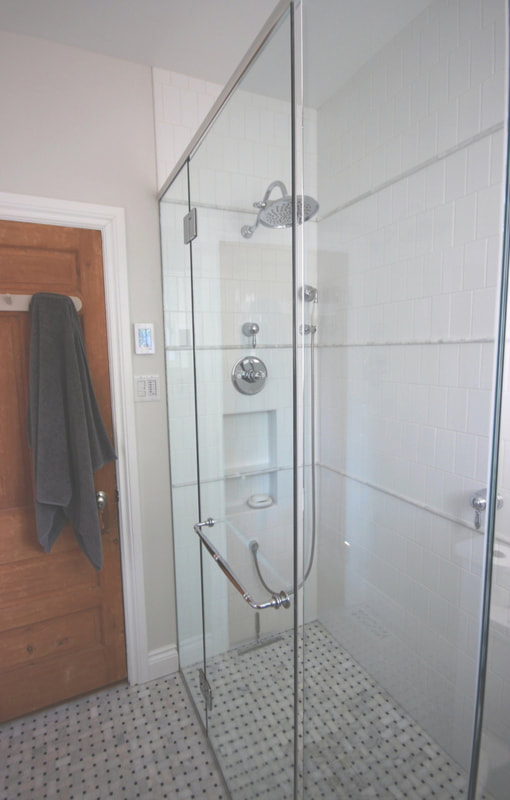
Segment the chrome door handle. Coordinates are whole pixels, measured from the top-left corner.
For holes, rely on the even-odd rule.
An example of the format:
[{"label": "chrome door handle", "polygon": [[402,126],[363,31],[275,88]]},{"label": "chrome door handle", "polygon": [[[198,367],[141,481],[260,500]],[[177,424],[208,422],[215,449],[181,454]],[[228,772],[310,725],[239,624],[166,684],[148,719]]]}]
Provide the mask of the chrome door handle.
[{"label": "chrome door handle", "polygon": [[204,522],[200,522],[194,525],[194,529],[202,543],[231,583],[249,605],[256,610],[262,610],[268,608],[275,608],[277,611],[280,607],[289,608],[291,604],[289,595],[283,590],[280,592],[273,594],[270,600],[262,603],[257,603],[248,593],[239,580],[226,560],[221,555],[208,538],[202,531],[202,527],[213,527],[215,524],[215,519],[209,518]]}]

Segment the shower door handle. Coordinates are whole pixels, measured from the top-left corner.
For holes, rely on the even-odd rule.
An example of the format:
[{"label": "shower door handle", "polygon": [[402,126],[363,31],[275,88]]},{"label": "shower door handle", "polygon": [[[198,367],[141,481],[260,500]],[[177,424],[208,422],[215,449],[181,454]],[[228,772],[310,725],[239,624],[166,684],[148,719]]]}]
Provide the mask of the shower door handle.
[{"label": "shower door handle", "polygon": [[221,555],[208,538],[203,532],[201,528],[208,527],[213,527],[216,521],[209,517],[205,522],[200,522],[194,525],[194,529],[200,540],[210,554],[231,583],[252,609],[261,610],[268,608],[273,608],[277,610],[281,607],[289,608],[291,603],[288,594],[284,591],[273,594],[270,600],[260,603],[255,602],[243,586],[226,560]]}]

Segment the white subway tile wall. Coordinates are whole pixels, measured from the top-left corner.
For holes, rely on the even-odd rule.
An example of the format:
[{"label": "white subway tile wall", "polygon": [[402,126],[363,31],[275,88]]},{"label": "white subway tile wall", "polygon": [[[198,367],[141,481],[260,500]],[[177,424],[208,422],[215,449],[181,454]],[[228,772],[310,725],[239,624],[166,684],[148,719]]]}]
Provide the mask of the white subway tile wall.
[{"label": "white subway tile wall", "polygon": [[154,110],[156,131],[158,184],[162,186],[183,153],[220,93],[222,88],[220,85],[164,69],[153,67]]},{"label": "white subway tile wall", "polygon": [[[435,2],[318,110],[318,184],[323,218],[318,227],[318,284],[319,288],[321,517],[319,553],[319,618],[462,765],[469,764],[479,626],[483,537],[475,531],[470,496],[487,485],[495,338],[503,221],[503,121],[505,117],[505,2]],[[504,798],[509,780],[510,728],[500,709],[510,704],[510,682],[504,668],[510,656],[510,604],[508,507],[505,503],[497,518],[499,562],[496,557],[490,665],[482,773],[503,748],[508,764],[487,785],[497,798]],[[500,493],[510,484],[508,393],[501,450]],[[377,619],[401,644],[367,634],[367,619]],[[336,562],[343,584],[322,580]]]}]

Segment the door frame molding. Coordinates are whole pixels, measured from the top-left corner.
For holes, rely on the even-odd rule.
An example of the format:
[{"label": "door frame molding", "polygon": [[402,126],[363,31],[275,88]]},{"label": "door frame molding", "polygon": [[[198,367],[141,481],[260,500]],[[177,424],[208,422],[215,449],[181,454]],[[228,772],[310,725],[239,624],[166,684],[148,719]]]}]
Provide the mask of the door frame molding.
[{"label": "door frame molding", "polygon": [[123,208],[57,199],[0,192],[0,219],[100,230],[102,237],[107,337],[115,444],[118,457],[116,465],[119,494],[119,516],[121,547],[121,557],[128,679],[131,684],[142,683],[150,679],[141,532],[141,522],[131,348],[126,240],[125,214]]}]

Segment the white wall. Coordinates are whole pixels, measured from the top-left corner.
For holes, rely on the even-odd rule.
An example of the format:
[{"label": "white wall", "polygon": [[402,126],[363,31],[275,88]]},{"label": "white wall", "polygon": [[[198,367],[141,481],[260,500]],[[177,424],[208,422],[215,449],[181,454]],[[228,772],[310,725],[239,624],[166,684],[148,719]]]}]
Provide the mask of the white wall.
[{"label": "white wall", "polygon": [[[164,361],[157,192],[151,73],[149,68],[36,39],[0,32],[0,102],[2,121],[0,128],[0,187],[2,191],[124,207],[126,214],[130,309],[131,321],[155,322],[157,355],[150,357],[133,357],[133,373],[156,373],[164,377]],[[176,642],[174,601],[166,410],[163,400],[159,403],[136,404],[136,422],[140,485],[149,651],[169,647]],[[125,337],[132,337],[132,330],[125,330]]]},{"label": "white wall", "polygon": [[[341,640],[462,765],[468,764],[474,698],[481,590],[482,536],[474,530],[470,494],[487,484],[495,328],[502,234],[503,162],[505,103],[505,2],[435,2],[319,110],[319,190],[324,218],[319,225],[319,273],[321,368],[321,406],[322,520],[319,570],[327,575],[334,560],[343,572],[343,583],[321,582],[320,615]],[[497,702],[509,713],[510,683],[502,684],[502,666],[510,656],[508,570],[496,570],[497,595],[503,614],[493,638],[488,725],[496,735],[507,735],[496,710]],[[503,774],[490,788],[502,792]],[[506,535],[503,517],[497,535]]]}]

